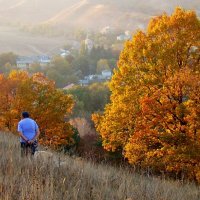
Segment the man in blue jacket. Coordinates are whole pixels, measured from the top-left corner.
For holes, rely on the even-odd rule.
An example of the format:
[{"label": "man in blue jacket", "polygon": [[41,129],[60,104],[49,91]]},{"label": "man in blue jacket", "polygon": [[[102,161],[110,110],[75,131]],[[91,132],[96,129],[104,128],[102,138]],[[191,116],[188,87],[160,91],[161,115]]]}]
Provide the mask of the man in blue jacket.
[{"label": "man in blue jacket", "polygon": [[31,152],[31,153],[33,156],[37,148],[37,139],[40,133],[37,123],[32,119],[29,117],[29,113],[27,112],[22,112],[22,119],[18,124],[18,130],[20,137],[21,148],[22,156],[27,155],[30,150]]}]

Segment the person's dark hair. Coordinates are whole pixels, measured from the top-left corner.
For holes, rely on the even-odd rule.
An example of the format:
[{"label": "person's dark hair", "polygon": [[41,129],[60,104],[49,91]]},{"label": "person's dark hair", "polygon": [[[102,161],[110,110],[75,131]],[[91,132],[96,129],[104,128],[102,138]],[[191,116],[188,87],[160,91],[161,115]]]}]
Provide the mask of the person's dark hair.
[{"label": "person's dark hair", "polygon": [[29,113],[25,111],[26,112],[22,112],[22,117],[25,118],[29,118]]}]

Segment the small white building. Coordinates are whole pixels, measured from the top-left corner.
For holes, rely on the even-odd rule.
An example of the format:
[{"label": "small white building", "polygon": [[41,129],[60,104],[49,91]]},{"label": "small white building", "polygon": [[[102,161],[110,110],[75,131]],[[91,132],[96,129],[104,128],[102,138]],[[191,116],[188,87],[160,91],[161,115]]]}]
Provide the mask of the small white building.
[{"label": "small white building", "polygon": [[123,33],[125,34],[122,34],[118,36],[117,35],[117,40],[120,41],[124,41],[132,39],[131,38],[131,32],[128,30],[127,30]]},{"label": "small white building", "polygon": [[107,27],[102,28],[100,32],[102,34],[106,35],[110,33],[111,33],[111,29],[110,26],[105,26]]},{"label": "small white building", "polygon": [[128,30],[127,30],[124,32],[126,36],[131,37],[131,32]]},{"label": "small white building", "polygon": [[118,42],[119,41],[124,41],[132,39],[131,38],[131,36],[129,35],[122,34],[118,36],[117,37]]},{"label": "small white building", "polygon": [[92,75],[85,76],[83,80],[79,80],[79,84],[83,86],[85,85],[89,85],[90,83],[99,82],[103,82],[107,80],[111,79],[112,75],[112,72],[109,70],[103,70],[101,74],[100,75],[96,74],[92,74]]},{"label": "small white building", "polygon": [[102,77],[106,79],[110,79],[112,75],[112,72],[109,70],[103,70],[102,73]]},{"label": "small white building", "polygon": [[91,82],[87,79],[82,79],[84,80],[79,80],[79,84],[82,86],[85,86],[89,84]]},{"label": "small white building", "polygon": [[62,49],[60,51],[60,56],[64,58],[67,56],[68,56],[72,53],[68,50]]},{"label": "small white building", "polygon": [[67,90],[71,89],[76,85],[72,83],[73,84],[70,84],[64,87],[63,90]]}]

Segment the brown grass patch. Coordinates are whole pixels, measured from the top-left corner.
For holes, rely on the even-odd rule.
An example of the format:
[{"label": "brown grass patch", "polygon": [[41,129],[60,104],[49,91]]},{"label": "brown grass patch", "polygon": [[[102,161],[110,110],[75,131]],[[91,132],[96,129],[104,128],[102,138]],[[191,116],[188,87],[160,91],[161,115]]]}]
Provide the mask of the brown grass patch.
[{"label": "brown grass patch", "polygon": [[65,164],[58,167],[52,162],[44,163],[26,158],[21,158],[19,145],[16,137],[11,134],[5,133],[0,133],[0,199],[5,200],[26,200],[31,199],[60,200],[64,199],[67,200],[91,200],[123,200],[127,199],[138,200],[191,200],[196,200],[200,199],[200,188],[191,183],[183,183],[179,181],[171,181],[163,180],[153,177],[146,177],[133,173],[123,168],[116,168],[108,165],[96,164],[78,159],[73,159],[67,156],[54,153],[55,156],[60,157],[60,161],[65,161]]}]

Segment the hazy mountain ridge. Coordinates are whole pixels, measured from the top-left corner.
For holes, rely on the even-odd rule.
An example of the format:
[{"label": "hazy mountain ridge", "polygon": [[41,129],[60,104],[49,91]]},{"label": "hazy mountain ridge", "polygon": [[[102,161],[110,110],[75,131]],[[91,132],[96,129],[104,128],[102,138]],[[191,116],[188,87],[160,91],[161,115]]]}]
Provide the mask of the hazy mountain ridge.
[{"label": "hazy mountain ridge", "polygon": [[34,24],[47,23],[55,25],[67,25],[98,29],[107,25],[124,28],[128,28],[132,29],[137,28],[140,24],[147,23],[150,17],[155,15],[159,15],[165,11],[171,13],[175,6],[181,6],[187,9],[193,9],[200,10],[200,5],[198,0],[189,1],[185,0],[173,1],[174,0],[164,1],[161,4],[161,0],[149,0],[148,2],[144,0],[137,1],[137,0],[69,0],[61,0],[57,1],[53,0],[0,0],[1,5],[0,12],[0,22],[5,22],[9,23],[13,22],[30,23]]},{"label": "hazy mountain ridge", "polygon": [[[32,29],[36,28],[36,31],[41,28],[40,24],[50,24],[49,28],[53,31],[60,31],[66,33],[73,33],[74,31],[82,28],[85,31],[93,29],[98,32],[101,29],[106,26],[123,30],[121,31],[127,30],[134,31],[139,28],[145,28],[150,18],[153,16],[159,15],[164,12],[171,13],[177,5],[189,9],[193,9],[197,11],[200,17],[200,5],[199,0],[170,0],[166,1],[156,0],[149,0],[148,2],[145,0],[96,0],[19,0],[0,0],[0,53],[5,52],[12,51],[20,55],[25,55],[46,54],[50,52],[55,51],[67,43],[66,39],[70,39],[69,35],[57,37],[49,37],[40,33],[35,35],[35,33]],[[52,27],[51,25],[56,25],[60,27]]]}]

